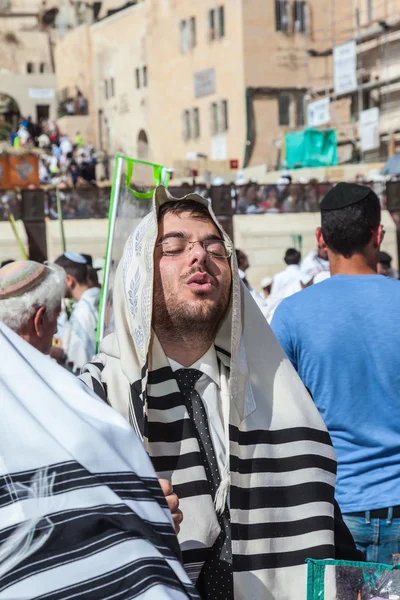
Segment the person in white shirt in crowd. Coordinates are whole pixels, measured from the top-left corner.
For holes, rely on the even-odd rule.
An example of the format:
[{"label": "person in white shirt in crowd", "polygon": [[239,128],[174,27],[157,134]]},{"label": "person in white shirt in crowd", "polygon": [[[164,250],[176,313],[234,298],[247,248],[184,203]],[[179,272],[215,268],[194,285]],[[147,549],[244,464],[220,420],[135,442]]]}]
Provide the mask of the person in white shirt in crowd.
[{"label": "person in white shirt in crowd", "polygon": [[300,281],[301,275],[300,267],[301,253],[294,248],[288,248],[283,259],[287,266],[283,271],[277,273],[273,278],[271,297],[280,298],[283,291],[287,286]]},{"label": "person in white shirt in crowd", "polygon": [[279,305],[284,299],[289,297],[313,285],[314,279],[314,273],[308,273],[306,274],[301,274],[300,279],[296,280],[289,284],[281,291],[280,296],[271,297],[264,314],[267,319],[268,323],[271,323],[274,314],[276,310]]},{"label": "person in white shirt in crowd", "polygon": [[273,280],[271,277],[266,277],[262,279],[261,284],[262,293],[265,300],[266,300],[270,297],[272,288],[272,284]]},{"label": "person in white shirt in crowd", "polygon": [[[313,272],[315,276],[320,273],[327,272],[329,278],[329,269],[330,269],[328,257],[328,253],[326,245],[319,240],[317,250],[311,251],[303,260],[301,264],[301,270],[302,274],[306,275]],[[326,276],[321,279],[327,278]]]},{"label": "person in white shirt in crowd", "polygon": [[74,373],[78,373],[85,363],[89,361],[94,356],[96,347],[96,337],[99,305],[101,292],[99,288],[93,285],[89,279],[90,272],[86,258],[80,254],[70,252],[66,252],[54,262],[65,270],[66,276],[67,296],[76,302],[70,318],[64,325],[62,331],[61,346],[65,356],[66,363]]},{"label": "person in white shirt in crowd", "polygon": [[0,321],[11,329],[31,345],[44,354],[49,354],[52,347],[53,337],[57,328],[57,319],[61,310],[61,303],[66,290],[65,275],[62,269],[55,265],[45,265],[32,261],[14,261],[0,268]]}]

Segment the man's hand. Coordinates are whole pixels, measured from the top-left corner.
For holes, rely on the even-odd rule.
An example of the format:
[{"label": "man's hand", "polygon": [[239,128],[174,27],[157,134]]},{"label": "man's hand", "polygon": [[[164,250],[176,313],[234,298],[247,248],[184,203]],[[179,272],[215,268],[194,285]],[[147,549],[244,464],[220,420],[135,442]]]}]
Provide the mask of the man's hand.
[{"label": "man's hand", "polygon": [[167,501],[168,506],[172,515],[175,528],[176,534],[178,534],[180,530],[180,525],[183,519],[183,514],[179,507],[179,500],[177,496],[173,491],[172,485],[170,481],[163,479],[159,479],[159,483],[162,490]]}]

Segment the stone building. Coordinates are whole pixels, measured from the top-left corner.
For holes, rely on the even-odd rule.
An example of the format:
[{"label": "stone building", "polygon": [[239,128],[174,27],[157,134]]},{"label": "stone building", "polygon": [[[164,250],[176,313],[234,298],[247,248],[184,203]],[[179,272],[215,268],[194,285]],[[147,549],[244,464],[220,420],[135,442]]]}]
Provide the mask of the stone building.
[{"label": "stone building", "polygon": [[[338,129],[341,160],[357,159],[357,94],[341,98],[333,98],[332,47],[340,43],[357,37],[363,84],[372,88],[364,107],[374,103],[376,82],[391,79],[397,55],[394,15],[396,0],[264,0],[131,0],[102,0],[92,22],[67,30],[57,43],[55,54],[59,93],[78,85],[88,99],[88,116],[64,116],[61,127],[72,135],[79,128],[89,141],[106,150],[111,155],[121,152],[134,157],[152,160],[175,168],[177,177],[199,172],[233,178],[236,166],[265,165],[266,170],[275,170],[280,164],[283,134],[307,126],[307,103],[330,94],[332,98],[331,121],[325,125]],[[386,96],[390,115],[396,110],[397,91],[390,82]]]},{"label": "stone building", "polygon": [[41,0],[0,0],[0,115],[4,115],[9,122],[15,126],[20,116],[31,116],[34,121],[40,118],[56,118],[56,80],[54,69],[51,32],[41,19],[47,11],[46,3]]}]

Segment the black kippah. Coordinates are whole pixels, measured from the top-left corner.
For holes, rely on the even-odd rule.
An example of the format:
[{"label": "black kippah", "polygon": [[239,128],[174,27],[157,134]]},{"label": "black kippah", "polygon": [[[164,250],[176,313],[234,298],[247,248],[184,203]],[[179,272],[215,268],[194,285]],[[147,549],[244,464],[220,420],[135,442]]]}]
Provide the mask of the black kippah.
[{"label": "black kippah", "polygon": [[376,194],[368,187],[351,183],[341,182],[331,189],[322,200],[320,204],[320,211],[325,210],[327,211],[341,209],[359,202],[365,199],[370,194]]}]

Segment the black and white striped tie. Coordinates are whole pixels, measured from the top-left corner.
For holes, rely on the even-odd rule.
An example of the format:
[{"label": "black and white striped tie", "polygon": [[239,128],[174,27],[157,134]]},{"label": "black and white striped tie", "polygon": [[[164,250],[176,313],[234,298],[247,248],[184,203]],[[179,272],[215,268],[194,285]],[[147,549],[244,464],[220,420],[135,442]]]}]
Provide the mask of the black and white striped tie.
[{"label": "black and white striped tie", "polygon": [[[218,516],[221,532],[211,550],[210,558],[205,563],[197,582],[197,587],[203,600],[226,600],[233,599],[233,581],[230,518],[227,506],[225,506],[224,514]],[[209,429],[206,411],[200,395],[195,389],[196,384],[203,374],[198,369],[180,369],[174,373],[181,392],[184,397],[189,417],[193,422],[207,479],[210,486],[210,493],[213,501],[221,481],[218,465]]]}]

